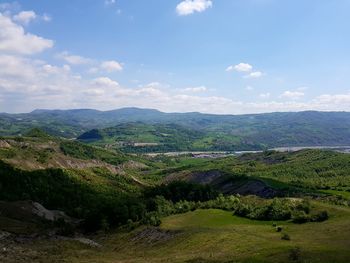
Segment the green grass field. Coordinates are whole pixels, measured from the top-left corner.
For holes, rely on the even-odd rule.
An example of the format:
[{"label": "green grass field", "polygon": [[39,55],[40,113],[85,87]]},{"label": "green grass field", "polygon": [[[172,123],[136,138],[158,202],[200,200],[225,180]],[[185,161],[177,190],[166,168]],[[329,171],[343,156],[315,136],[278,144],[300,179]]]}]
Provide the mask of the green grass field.
[{"label": "green grass field", "polygon": [[[260,262],[305,262],[312,263],[321,262],[344,263],[349,262],[350,254],[350,209],[326,204],[313,202],[314,209],[327,209],[330,214],[330,219],[321,223],[294,224],[289,222],[274,222],[283,228],[282,232],[277,232],[272,222],[256,221],[233,216],[231,212],[213,209],[207,210],[202,210],[166,217],[159,228],[149,228],[141,227],[129,233],[116,233],[91,237],[102,245],[102,248],[91,248],[75,241],[35,242],[25,249],[40,249],[42,255],[45,255],[47,261],[54,262],[92,263],[99,262],[111,263],[122,262],[218,262]],[[281,240],[282,234],[288,234],[291,240]],[[65,261],[60,261],[63,257]]]}]

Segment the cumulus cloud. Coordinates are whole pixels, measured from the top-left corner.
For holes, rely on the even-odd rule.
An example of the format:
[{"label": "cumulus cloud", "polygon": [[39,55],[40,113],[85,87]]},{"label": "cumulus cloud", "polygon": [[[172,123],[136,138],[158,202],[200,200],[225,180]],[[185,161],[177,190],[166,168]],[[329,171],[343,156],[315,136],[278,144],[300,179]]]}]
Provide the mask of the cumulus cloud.
[{"label": "cumulus cloud", "polygon": [[328,94],[324,94],[317,97],[316,98],[315,100],[316,102],[332,106],[333,105],[343,105],[345,104],[350,105],[350,92],[346,94],[336,94],[332,95]]},{"label": "cumulus cloud", "polygon": [[63,72],[64,73],[69,72],[71,69],[69,65],[65,65],[61,67],[55,66],[48,64],[44,64],[42,68],[45,73],[52,74],[62,74],[62,70]]},{"label": "cumulus cloud", "polygon": [[208,8],[212,7],[212,1],[210,0],[184,0],[177,5],[176,10],[177,14],[181,16],[189,15],[194,13],[195,12],[202,12],[206,10]]},{"label": "cumulus cloud", "polygon": [[108,72],[115,72],[122,71],[123,69],[122,65],[119,62],[112,60],[108,61],[106,61],[102,62],[100,66],[101,68],[102,69]]},{"label": "cumulus cloud", "polygon": [[92,60],[91,59],[76,55],[69,54],[67,51],[65,51],[57,55],[57,57],[64,60],[68,63],[73,65],[77,65],[88,64],[92,62]]},{"label": "cumulus cloud", "polygon": [[[44,20],[50,20],[49,16],[45,17],[37,15],[32,11],[23,11],[12,17],[12,12],[0,13],[0,111],[29,111],[35,108],[94,108],[105,110],[129,106],[153,108],[168,112],[197,111],[211,113],[254,113],[280,111],[317,110],[350,110],[350,93],[340,94],[323,94],[303,103],[295,99],[303,96],[306,87],[301,87],[294,90],[284,92],[280,97],[281,101],[271,101],[271,93],[260,93],[261,100],[257,102],[243,101],[221,96],[209,96],[205,93],[197,94],[208,90],[205,86],[192,87],[173,89],[168,85],[158,82],[154,82],[134,87],[125,87],[116,80],[107,77],[102,73],[122,71],[123,67],[118,61],[110,60],[101,62],[65,52],[59,54],[63,62],[63,65],[36,59],[34,55],[52,47],[54,41],[26,32],[23,26],[40,17]],[[182,15],[203,11],[212,5],[212,1],[186,0],[177,5],[183,8]],[[250,78],[257,78],[265,75],[260,71],[256,71],[249,63],[241,63],[227,67],[227,71],[237,71]],[[78,74],[71,65],[82,65],[87,64],[91,72],[97,75],[92,78]],[[252,86],[247,86],[245,90],[253,90]],[[0,4],[0,9],[10,7]],[[207,3],[204,7],[197,3]]]},{"label": "cumulus cloud", "polygon": [[98,86],[117,87],[119,87],[119,83],[110,79],[111,78],[105,77],[99,77],[101,78],[97,78],[93,80],[93,83]]},{"label": "cumulus cloud", "polygon": [[299,99],[305,96],[305,93],[300,91],[286,91],[279,97],[283,98],[292,99],[292,100]]},{"label": "cumulus cloud", "polygon": [[190,87],[183,89],[185,92],[189,92],[196,93],[203,92],[207,91],[207,87],[203,86],[199,86],[195,87]]},{"label": "cumulus cloud", "polygon": [[97,74],[105,72],[109,73],[122,71],[123,69],[123,65],[120,63],[116,61],[112,60],[108,61],[104,61],[100,63],[95,61],[93,63],[94,65],[87,70],[88,73],[93,74]]},{"label": "cumulus cloud", "polygon": [[21,11],[21,12],[14,16],[13,19],[15,21],[25,25],[29,24],[31,21],[36,19],[37,17],[36,13],[33,11]]},{"label": "cumulus cloud", "polygon": [[226,70],[227,72],[234,71],[234,70],[238,72],[250,72],[253,68],[253,66],[247,63],[240,63],[236,65],[232,65],[228,67],[227,68]]},{"label": "cumulus cloud", "polygon": [[29,11],[22,11],[17,14],[13,16],[13,21],[23,25],[27,25],[31,22],[35,20],[41,20],[47,22],[51,21],[53,19],[48,14],[38,15],[33,11],[31,10]]},{"label": "cumulus cloud", "polygon": [[14,83],[16,79],[20,82],[23,78],[27,78],[32,76],[36,73],[34,65],[33,66],[34,62],[17,56],[9,55],[0,55],[0,76],[5,82],[5,79],[9,79],[13,80]]},{"label": "cumulus cloud", "polygon": [[259,71],[253,71],[253,66],[247,63],[240,63],[236,65],[231,65],[226,68],[226,72],[236,71],[237,72],[241,73],[245,73],[247,74],[242,77],[244,78],[259,78],[263,76],[264,74],[263,72]]},{"label": "cumulus cloud", "polygon": [[280,111],[321,110],[350,110],[350,93],[342,94],[324,94],[306,102],[299,102],[295,100],[279,101],[270,101],[270,93],[261,93],[260,96],[264,100],[257,102],[242,101],[220,96],[206,96],[186,93],[184,89],[172,89],[169,85],[158,82],[153,82],[137,87],[125,87],[115,80],[105,76],[101,76],[92,79],[84,78],[80,79],[68,65],[59,66],[29,58],[23,58],[13,55],[0,55],[0,62],[0,85],[1,98],[0,111],[29,111],[34,108],[94,108],[105,110],[131,106],[153,108],[168,112],[176,112],[197,111],[209,113],[232,114],[267,112]]},{"label": "cumulus cloud", "polygon": [[47,22],[51,21],[52,19],[52,17],[51,16],[47,14],[44,14],[41,16],[42,20],[43,20]]},{"label": "cumulus cloud", "polygon": [[10,17],[8,17],[0,13],[0,51],[4,52],[15,53],[26,55],[30,55],[41,52],[52,47],[54,43],[53,41],[30,33],[26,33],[23,27],[13,22]]},{"label": "cumulus cloud", "polygon": [[263,76],[263,73],[260,71],[254,71],[256,72],[252,72],[247,75],[244,76],[244,78],[259,78]]}]

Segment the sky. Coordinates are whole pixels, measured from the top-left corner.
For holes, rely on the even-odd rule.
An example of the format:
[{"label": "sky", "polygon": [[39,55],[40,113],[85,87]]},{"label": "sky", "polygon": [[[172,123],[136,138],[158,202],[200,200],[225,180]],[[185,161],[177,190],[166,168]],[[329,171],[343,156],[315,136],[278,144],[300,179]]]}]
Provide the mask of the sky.
[{"label": "sky", "polygon": [[58,1],[36,0],[19,0],[15,2],[0,1],[0,112],[18,113],[31,111],[35,109],[66,109],[89,108],[108,110],[126,107],[154,108],[166,112],[200,112],[222,114],[237,114],[288,111],[318,110],[325,111],[350,111],[350,0],[175,0],[64,0]]}]

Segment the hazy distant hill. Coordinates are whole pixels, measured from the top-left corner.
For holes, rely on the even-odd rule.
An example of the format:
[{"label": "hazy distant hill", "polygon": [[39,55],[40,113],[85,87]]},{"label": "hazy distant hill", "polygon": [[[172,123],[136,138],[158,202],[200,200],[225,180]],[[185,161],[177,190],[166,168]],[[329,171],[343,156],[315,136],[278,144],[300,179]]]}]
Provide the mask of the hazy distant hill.
[{"label": "hazy distant hill", "polygon": [[[199,149],[251,149],[278,146],[325,145],[350,145],[350,112],[319,112],[315,111],[240,115],[219,115],[195,113],[165,113],[152,109],[124,108],[111,111],[100,111],[88,109],[68,110],[38,110],[25,114],[0,114],[0,135],[9,135],[22,134],[33,127],[39,127],[52,134],[70,138],[76,137],[93,129],[99,129],[99,133],[104,134],[104,139],[112,141],[120,135],[123,140],[144,143],[163,143],[167,139],[166,143],[179,146],[177,142],[179,138],[188,139],[190,143],[184,148]],[[132,134],[125,134],[125,124],[128,124]],[[154,134],[145,139],[145,133]],[[119,135],[113,134],[114,129]],[[168,133],[172,136],[163,136]],[[165,128],[168,132],[162,132]]]}]

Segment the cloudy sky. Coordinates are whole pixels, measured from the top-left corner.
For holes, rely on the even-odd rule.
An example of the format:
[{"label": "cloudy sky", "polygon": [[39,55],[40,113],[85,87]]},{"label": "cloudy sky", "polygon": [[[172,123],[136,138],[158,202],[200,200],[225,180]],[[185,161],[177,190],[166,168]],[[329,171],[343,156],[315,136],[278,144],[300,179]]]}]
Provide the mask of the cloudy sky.
[{"label": "cloudy sky", "polygon": [[27,0],[8,2],[0,0],[0,112],[26,112],[39,108],[51,109],[92,108],[105,110],[131,106],[157,109],[167,112],[181,112],[192,111],[233,114],[284,111],[319,110],[350,111],[350,0],[344,0],[183,0],[72,0],[68,1]]}]

